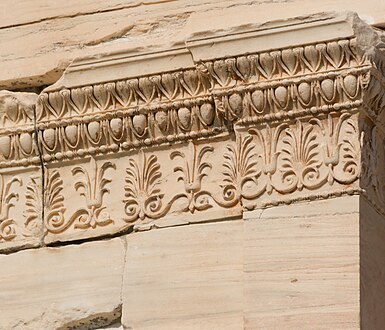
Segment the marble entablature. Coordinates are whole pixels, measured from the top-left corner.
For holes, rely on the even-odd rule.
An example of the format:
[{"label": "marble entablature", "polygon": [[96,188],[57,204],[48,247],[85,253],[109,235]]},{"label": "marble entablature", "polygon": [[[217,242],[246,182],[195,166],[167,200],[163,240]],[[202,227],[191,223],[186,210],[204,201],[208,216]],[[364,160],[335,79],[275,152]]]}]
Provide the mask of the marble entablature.
[{"label": "marble entablature", "polygon": [[384,212],[385,192],[381,184],[384,174],[379,163],[384,161],[383,141],[384,137],[384,55],[381,47],[383,35],[350,14],[288,25],[276,32],[248,28],[229,35],[214,34],[194,35],[183,46],[158,53],[136,54],[117,53],[75,60],[56,84],[47,87],[41,94],[4,92],[0,94],[1,123],[0,136],[0,179],[1,189],[0,250],[5,251],[56,243],[177,225],[223,219],[239,218],[243,212],[283,204],[364,193],[379,211]]}]

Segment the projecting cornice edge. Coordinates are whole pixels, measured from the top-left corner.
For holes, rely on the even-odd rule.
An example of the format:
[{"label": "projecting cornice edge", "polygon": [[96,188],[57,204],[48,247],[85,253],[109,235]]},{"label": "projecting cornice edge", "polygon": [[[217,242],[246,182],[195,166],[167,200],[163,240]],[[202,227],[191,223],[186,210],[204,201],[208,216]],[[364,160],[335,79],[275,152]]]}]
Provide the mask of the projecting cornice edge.
[{"label": "projecting cornice edge", "polygon": [[203,61],[234,57],[247,54],[266,52],[273,50],[289,48],[347,38],[352,38],[354,34],[351,21],[354,14],[346,14],[340,15],[324,14],[306,18],[301,21],[297,19],[265,24],[239,26],[230,30],[207,31],[203,30],[199,32],[195,31],[191,36],[186,38],[184,42],[165,50],[150,52],[136,49],[132,51],[101,54],[75,59],[58,82],[46,88],[46,92],[56,91],[62,89],[89,85],[140,77],[190,68]]}]

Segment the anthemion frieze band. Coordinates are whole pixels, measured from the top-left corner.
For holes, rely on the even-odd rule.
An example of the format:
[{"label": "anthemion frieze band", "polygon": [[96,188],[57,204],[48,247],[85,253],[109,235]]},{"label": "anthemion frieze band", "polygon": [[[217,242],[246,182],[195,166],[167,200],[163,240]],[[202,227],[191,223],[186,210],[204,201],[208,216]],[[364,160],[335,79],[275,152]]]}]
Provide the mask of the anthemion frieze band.
[{"label": "anthemion frieze band", "polygon": [[[111,54],[107,56],[75,60],[61,79],[38,95],[2,94],[2,119],[0,135],[1,199],[0,239],[5,249],[115,234],[133,228],[138,230],[204,221],[240,217],[243,211],[302,201],[364,193],[380,211],[384,208],[383,170],[377,165],[384,159],[383,134],[385,97],[380,92],[384,87],[382,48],[366,44],[358,29],[369,29],[373,39],[380,45],[382,36],[352,16],[342,18],[292,25],[266,39],[269,31],[245,31],[230,35],[204,38],[192,37],[186,41],[185,46],[157,53],[135,54]],[[314,40],[307,34],[301,37],[297,32],[307,24],[308,29],[320,32]],[[209,47],[214,39],[216,47]],[[242,48],[236,45],[242,39]]]}]

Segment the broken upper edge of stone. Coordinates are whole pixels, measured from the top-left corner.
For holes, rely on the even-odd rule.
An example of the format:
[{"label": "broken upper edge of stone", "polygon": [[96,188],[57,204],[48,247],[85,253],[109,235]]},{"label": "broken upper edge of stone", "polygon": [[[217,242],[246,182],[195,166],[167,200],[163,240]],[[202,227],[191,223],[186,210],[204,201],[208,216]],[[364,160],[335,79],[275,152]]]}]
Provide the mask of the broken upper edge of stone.
[{"label": "broken upper edge of stone", "polygon": [[381,41],[380,34],[372,27],[360,19],[356,13],[350,12],[328,12],[282,20],[253,23],[250,16],[243,21],[231,15],[215,17],[210,14],[193,15],[180,33],[181,42],[171,45],[166,45],[163,50],[133,49],[111,53],[97,54],[74,60],[65,71],[61,78],[55,83],[47,87],[44,92],[56,91],[61,89],[77,87],[137,77],[195,67],[197,63],[204,61],[277,49],[281,49],[318,42],[335,40],[343,38],[356,37],[359,50],[370,53]]},{"label": "broken upper edge of stone", "polygon": [[[50,92],[65,89],[139,77],[191,68],[204,61],[291,47],[319,42],[328,41],[344,38],[355,37],[357,41],[357,51],[371,55],[376,47],[385,46],[383,32],[372,27],[359,18],[355,12],[337,12],[321,13],[288,19],[262,22],[252,22],[252,14],[243,19],[227,14],[214,17],[212,13],[192,15],[184,30],[180,32],[181,42],[171,45],[166,49],[149,52],[146,48],[99,54],[75,59],[67,68],[60,79],[55,83],[45,88],[43,92]],[[12,110],[23,108],[26,112],[32,124],[33,108],[37,101],[37,93],[17,93],[5,91],[0,91],[0,110],[1,116],[12,116]],[[203,24],[197,24],[203,21],[210,24]]]}]

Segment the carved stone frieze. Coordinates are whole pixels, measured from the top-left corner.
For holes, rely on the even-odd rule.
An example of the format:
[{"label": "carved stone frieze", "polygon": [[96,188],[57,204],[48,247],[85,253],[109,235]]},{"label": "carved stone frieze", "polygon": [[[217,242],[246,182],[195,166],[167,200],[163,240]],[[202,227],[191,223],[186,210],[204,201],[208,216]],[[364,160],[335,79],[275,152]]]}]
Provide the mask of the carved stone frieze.
[{"label": "carved stone frieze", "polygon": [[325,114],[321,116],[290,120],[285,122],[244,125],[232,133],[210,138],[210,145],[204,140],[186,142],[178,144],[177,148],[163,147],[142,148],[139,152],[131,151],[108,157],[104,156],[69,162],[64,169],[60,163],[52,163],[46,172],[46,192],[50,202],[46,204],[46,242],[64,239],[80,238],[122,231],[131,226],[138,230],[201,221],[214,217],[231,217],[240,215],[242,211],[286,203],[359,193],[360,161],[360,132],[358,126],[358,109],[335,114]]},{"label": "carved stone frieze", "polygon": [[11,251],[26,247],[38,246],[41,242],[43,234],[42,217],[42,202],[41,195],[42,191],[41,172],[39,167],[40,159],[36,141],[35,124],[35,106],[37,99],[37,95],[32,93],[18,93],[6,91],[0,91],[0,164],[8,164],[9,168],[0,168],[0,251]]},{"label": "carved stone frieze", "polygon": [[[21,165],[41,164],[40,172],[29,180],[16,176],[0,178],[3,189],[0,234],[3,240],[15,240],[19,234],[12,229],[17,218],[11,213],[13,209],[25,209],[25,221],[18,230],[39,228],[44,244],[102,236],[115,235],[121,232],[239,217],[243,211],[308,200],[331,198],[347,194],[365,194],[381,212],[385,212],[385,192],[382,184],[383,178],[385,119],[384,75],[385,65],[380,33],[347,19],[335,23],[344,26],[340,36],[321,39],[306,37],[302,43],[300,38],[294,38],[292,47],[285,42],[283,47],[251,47],[249,52],[238,53],[230,44],[243,37],[236,34],[214,38],[219,53],[215,57],[202,53],[213,39],[188,41],[185,47],[150,54],[108,55],[105,61],[93,58],[74,63],[58,83],[49,87],[39,95],[36,105],[14,98],[12,102],[4,97],[0,131],[0,165],[6,173],[17,172]],[[311,28],[322,31],[329,24],[325,21]],[[23,187],[19,194],[21,202],[12,194],[14,187]],[[369,46],[361,31],[365,30],[373,42]],[[91,78],[81,78],[89,70]],[[123,72],[108,70],[114,66]]]},{"label": "carved stone frieze", "polygon": [[0,167],[35,165],[40,164],[40,160],[38,148],[36,143],[35,116],[35,107],[37,100],[37,95],[32,93],[17,93],[6,91],[0,91]]},{"label": "carved stone frieze", "polygon": [[[106,206],[105,195],[110,193],[108,186],[111,181],[107,172],[115,169],[115,165],[111,161],[97,162],[92,156],[87,164],[76,164],[67,168],[69,172],[56,169],[57,168],[46,168],[44,176],[45,188],[45,217],[44,221],[45,229],[45,234],[49,241],[50,235],[60,234],[70,228],[76,229],[94,229],[107,226],[114,223]],[[67,198],[68,194],[72,194],[73,198]]]},{"label": "carved stone frieze", "polygon": [[384,132],[379,124],[371,120],[369,116],[365,116],[363,115],[360,123],[361,127],[361,136],[360,143],[361,141],[362,173],[360,179],[360,186],[364,195],[380,213],[385,214],[385,173],[383,165],[385,161],[385,149],[384,145],[385,141],[385,136]]},{"label": "carved stone frieze", "polygon": [[46,231],[45,242],[50,243],[60,240],[79,239],[121,232],[133,227],[138,230],[148,229],[154,226],[160,227],[193,222],[206,221],[208,217],[232,217],[241,215],[241,207],[234,207],[237,203],[228,203],[222,195],[222,188],[212,190],[222,178],[222,171],[214,171],[213,166],[220,166],[222,159],[212,163],[211,156],[219,157],[225,153],[226,148],[225,141],[230,137],[226,134],[212,139],[212,146],[206,146],[204,141],[179,143],[177,151],[165,146],[153,148],[143,148],[139,152],[129,151],[115,155],[92,157],[66,163],[65,168],[59,163],[48,164],[45,173],[46,191],[45,225]]},{"label": "carved stone frieze", "polygon": [[262,117],[264,121],[270,118],[286,116],[291,117],[358,106],[367,83],[370,66],[365,56],[359,55],[356,50],[356,40],[353,38],[292,48],[197,63],[196,68],[170,72],[89,86],[49,91],[40,95],[37,110],[38,130],[40,145],[46,161],[57,159],[70,159],[98,153],[106,153],[197,138],[205,138],[232,129],[234,122],[250,121]]},{"label": "carved stone frieze", "polygon": [[43,237],[42,210],[42,201],[41,196],[42,190],[41,175],[38,167],[32,167],[26,168],[14,168],[1,171],[0,176],[0,251],[11,251],[26,247],[32,247],[40,245]]}]

